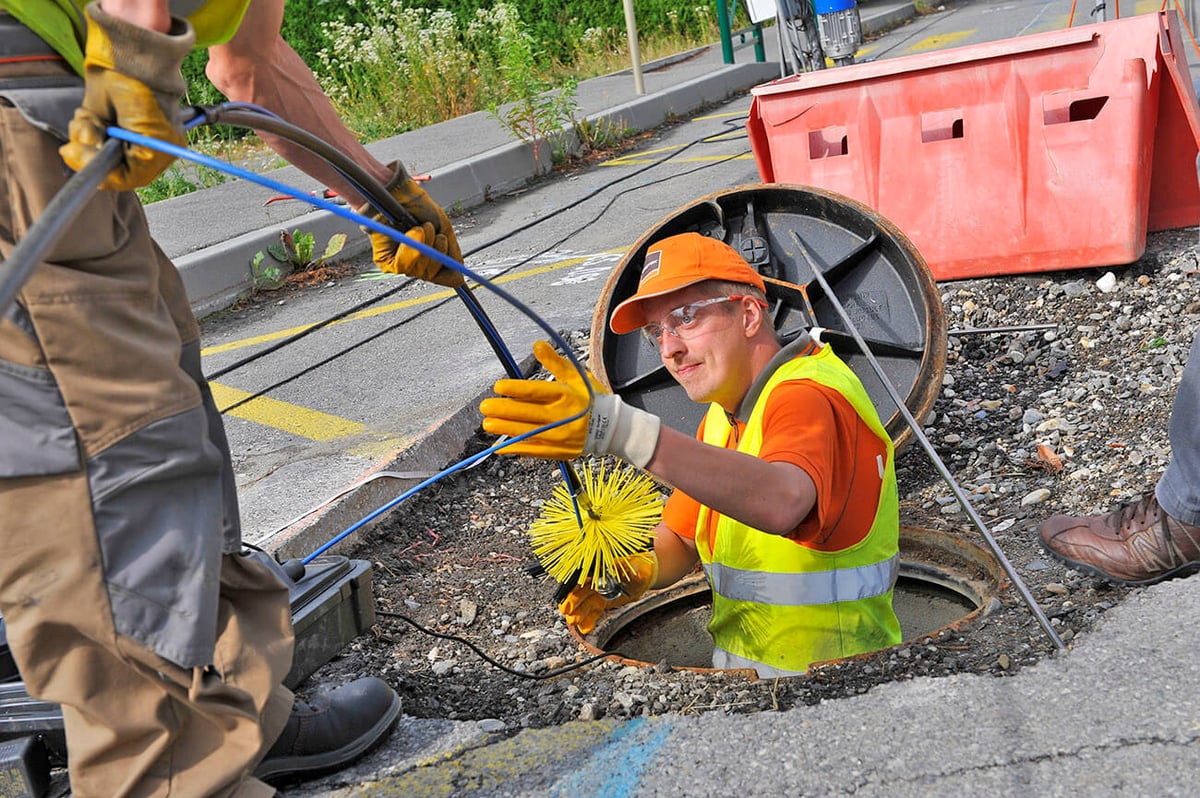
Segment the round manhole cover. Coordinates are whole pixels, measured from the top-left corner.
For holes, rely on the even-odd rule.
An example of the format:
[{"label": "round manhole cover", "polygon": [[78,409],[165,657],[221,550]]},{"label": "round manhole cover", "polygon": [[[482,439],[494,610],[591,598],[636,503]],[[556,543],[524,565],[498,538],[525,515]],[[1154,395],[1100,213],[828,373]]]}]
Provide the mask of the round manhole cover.
[{"label": "round manhole cover", "polygon": [[866,341],[876,359],[914,417],[923,419],[932,407],[941,387],[946,355],[945,320],[940,294],[924,260],[903,233],[868,207],[849,198],[816,188],[775,184],[754,184],[712,194],[691,202],[645,233],[614,269],[601,293],[592,321],[590,366],[598,379],[626,401],[659,416],[666,425],[693,434],[706,407],[691,401],[662,365],[657,349],[647,346],[638,332],[618,336],[607,329],[614,307],[635,293],[648,247],[661,238],[683,232],[696,232],[728,242],[765,278],[772,320],[781,342],[791,342],[802,330],[823,327],[822,339],[857,373],[899,451],[912,435],[904,419],[816,279],[814,269],[820,271]]}]

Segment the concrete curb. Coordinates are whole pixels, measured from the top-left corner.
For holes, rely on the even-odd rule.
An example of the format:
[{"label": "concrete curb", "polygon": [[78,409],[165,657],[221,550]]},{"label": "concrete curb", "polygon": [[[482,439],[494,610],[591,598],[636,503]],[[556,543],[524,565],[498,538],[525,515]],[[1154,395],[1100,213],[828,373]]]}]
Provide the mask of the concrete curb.
[{"label": "concrete curb", "polygon": [[[491,393],[490,387],[453,415],[429,423],[427,428],[385,462],[377,463],[349,484],[345,493],[313,513],[269,535],[257,544],[280,559],[303,558],[407,491],[442,470],[461,455],[465,443],[480,426],[479,402]],[[338,553],[374,524],[372,520],[330,549],[330,553]],[[382,472],[400,472],[404,477],[372,479]]]},{"label": "concrete curb", "polygon": [[[461,456],[466,442],[480,427],[482,418],[478,410],[479,403],[493,393],[490,384],[452,415],[432,422],[407,445],[397,451],[387,461],[375,464],[351,483],[344,494],[318,510],[263,538],[257,545],[283,559],[304,557],[413,487],[443,470]],[[517,363],[522,373],[529,376],[539,364],[530,353]],[[362,531],[371,527],[373,520],[329,550],[334,554],[356,540]],[[383,472],[397,472],[405,476],[385,479],[371,479]]]},{"label": "concrete curb", "polygon": [[864,35],[872,35],[883,32],[916,16],[915,8],[911,3],[899,7],[882,11],[870,16],[863,16],[861,20]]}]

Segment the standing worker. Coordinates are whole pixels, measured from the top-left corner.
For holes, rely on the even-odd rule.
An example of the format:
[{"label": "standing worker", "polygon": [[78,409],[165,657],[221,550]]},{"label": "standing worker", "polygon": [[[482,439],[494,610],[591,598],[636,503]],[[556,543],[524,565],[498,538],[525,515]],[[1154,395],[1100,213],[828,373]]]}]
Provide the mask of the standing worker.
[{"label": "standing worker", "polygon": [[[714,668],[754,668],[763,678],[804,673],[811,663],[872,651],[900,642],[900,628],[891,604],[898,566],[898,504],[892,445],[859,379],[831,350],[805,335],[783,348],[769,320],[763,278],[728,244],[692,232],[664,238],[648,248],[637,291],[614,309],[609,326],[618,335],[640,330],[693,401],[710,404],[695,439],[661,424],[658,418],[597,389],[593,407],[584,417],[505,447],[505,452],[557,459],[612,454],[642,468],[674,488],[655,533],[653,552],[631,555],[615,564],[620,597],[610,601],[586,583],[576,588],[559,607],[569,621],[587,634],[603,611],[638,598],[649,588],[662,588],[679,580],[701,561],[713,591],[713,617],[708,627],[715,643]],[[588,392],[577,370],[541,341],[534,352],[556,381],[501,380],[481,406],[486,432],[515,436],[587,410]]]},{"label": "standing worker", "polygon": [[[151,238],[135,188],[148,184],[170,164],[171,156],[126,144],[123,160],[32,274],[0,324],[0,599],[8,640],[29,694],[63,706],[72,794],[108,798],[131,795],[256,796],[274,792],[262,781],[338,769],[380,741],[399,717],[399,698],[383,681],[369,676],[332,691],[313,706],[295,702],[282,682],[290,667],[293,645],[288,591],[276,569],[243,553],[233,472],[221,420],[201,370],[197,326],[178,273]],[[194,45],[219,44],[211,68],[235,99],[258,99],[273,111],[272,100],[314,101],[321,93],[311,73],[277,37],[283,0],[254,0],[242,35],[232,40],[249,0],[180,1],[189,17],[174,16],[168,0],[0,0],[0,162],[5,190],[0,201],[0,253],[7,257],[67,180],[96,154],[110,125],[178,144],[184,143],[178,104],[184,88],[179,65]],[[423,224],[408,233],[459,258],[453,230],[444,214],[398,165],[388,167],[370,159],[364,166],[387,181],[390,192]],[[379,267],[450,283],[462,278],[412,250],[372,236]],[[349,135],[333,115],[304,115],[313,134],[345,141]],[[332,175],[306,164],[320,180]]]}]

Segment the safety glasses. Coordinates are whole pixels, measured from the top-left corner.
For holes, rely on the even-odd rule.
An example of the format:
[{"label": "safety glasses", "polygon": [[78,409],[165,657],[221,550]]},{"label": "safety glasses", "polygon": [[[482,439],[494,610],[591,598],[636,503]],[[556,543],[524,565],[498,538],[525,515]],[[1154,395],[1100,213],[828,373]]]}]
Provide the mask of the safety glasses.
[{"label": "safety glasses", "polygon": [[702,331],[703,310],[721,303],[749,299],[766,308],[768,303],[748,295],[732,295],[712,298],[684,305],[669,312],[661,322],[648,324],[641,328],[642,335],[651,346],[660,348],[664,333],[683,340],[687,340]]}]

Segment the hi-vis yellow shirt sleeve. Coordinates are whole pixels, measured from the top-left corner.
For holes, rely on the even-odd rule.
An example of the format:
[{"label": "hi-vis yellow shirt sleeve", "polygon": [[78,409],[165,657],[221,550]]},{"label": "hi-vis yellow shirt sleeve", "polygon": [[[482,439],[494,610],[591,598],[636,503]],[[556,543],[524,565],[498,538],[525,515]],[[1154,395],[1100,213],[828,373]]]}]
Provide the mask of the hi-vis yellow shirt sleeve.
[{"label": "hi-vis yellow shirt sleeve", "polygon": [[[82,10],[91,0],[0,0],[0,10],[5,10],[36,33],[67,61],[77,73],[82,74],[85,31],[86,27]],[[171,14],[188,18],[195,30],[197,47],[205,47],[227,41],[237,31],[250,0],[170,0]]]}]

